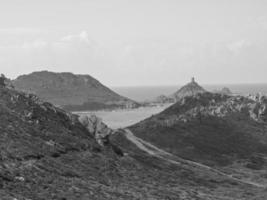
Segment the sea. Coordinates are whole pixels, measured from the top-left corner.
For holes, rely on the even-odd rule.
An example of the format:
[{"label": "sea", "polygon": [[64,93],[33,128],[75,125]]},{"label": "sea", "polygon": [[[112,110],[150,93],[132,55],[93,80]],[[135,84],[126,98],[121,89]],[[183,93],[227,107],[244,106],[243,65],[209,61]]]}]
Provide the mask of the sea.
[{"label": "sea", "polygon": [[[168,95],[172,94],[181,88],[182,85],[174,85],[170,86],[146,86],[124,87],[116,87],[110,88],[119,94],[121,95],[137,101],[144,101],[153,99],[160,95]],[[267,95],[267,83],[265,84],[233,84],[201,85],[201,86],[208,91],[220,90],[224,87],[226,87],[230,89],[233,93],[243,95],[262,93]]]},{"label": "sea", "polygon": [[123,128],[127,127],[136,123],[153,115],[162,111],[172,104],[164,104],[166,105],[161,105],[150,107],[142,107],[134,109],[125,109],[113,110],[93,111],[87,111],[75,113],[81,115],[91,115],[93,114],[101,118],[103,122],[109,126],[109,127],[114,129]]},{"label": "sea", "polygon": [[[165,104],[152,107],[143,107],[136,109],[111,110],[95,111],[83,111],[76,114],[83,115],[90,115],[94,114],[99,117],[110,127],[114,129],[127,127],[134,124],[162,111],[172,104]],[[151,100],[155,98],[160,95],[169,95],[177,91],[181,86],[177,85],[178,86],[172,85],[174,86],[147,86],[125,87],[116,87],[110,88],[119,94],[139,102],[143,102]],[[210,91],[219,90],[225,87],[229,88],[233,93],[242,95],[255,94],[259,93],[267,95],[267,84],[219,84],[217,85],[202,85],[206,90]]]}]

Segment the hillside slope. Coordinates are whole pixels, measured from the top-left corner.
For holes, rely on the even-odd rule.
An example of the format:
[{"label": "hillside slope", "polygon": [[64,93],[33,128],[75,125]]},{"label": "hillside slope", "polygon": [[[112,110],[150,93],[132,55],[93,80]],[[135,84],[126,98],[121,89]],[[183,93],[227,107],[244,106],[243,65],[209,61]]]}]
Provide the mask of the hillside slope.
[{"label": "hillside slope", "polygon": [[261,182],[267,183],[264,173],[267,167],[267,98],[263,96],[254,97],[230,96],[221,94],[207,93],[201,93],[196,95],[185,97],[164,111],[130,127],[131,131],[139,137],[173,154],[183,158],[219,168],[225,170],[230,173],[234,173],[238,176],[254,179]]},{"label": "hillside slope", "polygon": [[[264,189],[240,183],[205,170],[199,170],[192,166],[175,165],[149,155],[141,151],[133,144],[125,140],[124,135],[116,134],[106,141],[103,147],[96,142],[97,137],[90,132],[89,122],[93,123],[96,119],[92,118],[86,122],[82,121],[86,127],[81,124],[77,116],[71,114],[40,100],[36,96],[19,92],[11,88],[0,86],[0,185],[0,194],[1,200],[27,199],[42,200],[50,199],[59,200],[85,200],[92,199],[99,200],[112,199],[116,200],[133,199],[153,199],[157,200],[178,199],[218,200],[233,199],[264,199],[265,195]],[[102,125],[100,130],[107,131],[106,127]],[[123,156],[121,149],[125,152]]]},{"label": "hillside slope", "polygon": [[136,107],[138,104],[130,99],[123,97],[114,92],[89,75],[77,75],[70,73],[57,73],[45,71],[38,72],[34,72],[30,74],[20,76],[12,82],[16,89],[33,93],[37,95],[41,98],[65,109],[78,111],[79,110],[93,110],[113,108],[117,108]]},{"label": "hillside slope", "polygon": [[206,93],[185,97],[173,105],[162,112],[131,127],[138,136],[152,141],[161,146],[163,146],[174,153],[193,159],[217,161],[223,161],[223,155],[230,158],[234,156],[243,157],[247,157],[254,153],[267,153],[267,98],[263,97],[259,100],[238,96],[229,96],[220,94]]}]

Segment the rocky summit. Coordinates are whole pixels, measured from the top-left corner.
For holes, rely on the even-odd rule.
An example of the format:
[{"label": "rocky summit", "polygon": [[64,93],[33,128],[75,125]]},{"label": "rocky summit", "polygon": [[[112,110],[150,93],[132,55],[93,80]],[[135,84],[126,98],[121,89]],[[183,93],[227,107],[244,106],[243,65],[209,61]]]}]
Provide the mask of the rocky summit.
[{"label": "rocky summit", "polygon": [[188,96],[192,96],[199,93],[203,93],[207,91],[201,87],[195,80],[196,79],[192,78],[190,83],[187,84],[182,87],[176,92],[172,95],[171,94],[172,99],[173,97],[176,101],[183,98],[184,97]]},{"label": "rocky summit", "polygon": [[160,200],[179,199],[190,200],[194,199],[203,200],[242,199],[264,199],[265,193],[261,185],[253,184],[236,179],[215,170],[203,167],[187,161],[177,158],[134,136],[129,130],[110,130],[97,116],[81,117],[72,114],[39,99],[36,95],[24,93],[2,84],[0,90],[0,200],[7,200],[86,200],[90,199],[99,200],[151,199]]},{"label": "rocky summit", "polygon": [[207,91],[197,83],[193,77],[190,82],[183,86],[177,91],[173,94],[167,96],[165,95],[161,95],[157,97],[153,100],[150,102],[163,104],[168,103],[174,103],[179,100],[185,97],[189,96],[193,96],[199,93],[203,93]]},{"label": "rocky summit", "polygon": [[89,75],[77,75],[70,73],[57,73],[45,71],[38,72],[34,72],[30,74],[20,76],[13,81],[13,85],[19,90],[36,94],[42,99],[46,101],[50,102],[67,110],[73,111],[88,110],[110,109],[121,108],[130,108],[137,107],[138,103],[125,97],[121,96],[102,84],[100,82]]}]

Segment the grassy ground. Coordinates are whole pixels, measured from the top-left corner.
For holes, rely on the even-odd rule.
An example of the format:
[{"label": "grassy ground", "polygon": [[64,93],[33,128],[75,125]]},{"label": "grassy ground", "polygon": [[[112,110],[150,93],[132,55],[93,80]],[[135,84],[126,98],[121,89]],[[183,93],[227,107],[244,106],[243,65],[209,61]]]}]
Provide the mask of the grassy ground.
[{"label": "grassy ground", "polygon": [[[74,116],[55,108],[50,104],[39,102],[34,96],[27,96],[21,93],[11,90],[0,88],[0,200],[7,200],[48,200],[85,200],[92,199],[96,200],[113,199],[149,199],[153,200],[200,199],[204,200],[229,199],[264,199],[266,193],[263,189],[241,184],[217,175],[193,168],[174,165],[157,158],[148,155],[141,151],[132,144],[121,134],[115,135],[111,139],[111,143],[105,147],[100,147],[89,133],[76,121]],[[125,152],[121,157],[121,150]]]}]

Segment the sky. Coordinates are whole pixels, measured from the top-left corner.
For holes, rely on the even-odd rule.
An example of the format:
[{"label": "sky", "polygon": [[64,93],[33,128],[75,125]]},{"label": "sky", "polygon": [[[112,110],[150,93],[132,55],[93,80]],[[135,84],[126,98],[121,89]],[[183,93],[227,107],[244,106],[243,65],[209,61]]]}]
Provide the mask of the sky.
[{"label": "sky", "polygon": [[42,70],[61,72],[72,72],[76,74],[89,74],[109,86],[134,86],[179,85],[189,81],[194,76],[197,81],[205,84],[266,83],[267,61],[267,0],[261,0],[108,0],[0,0],[0,72],[13,79],[20,75]]}]

